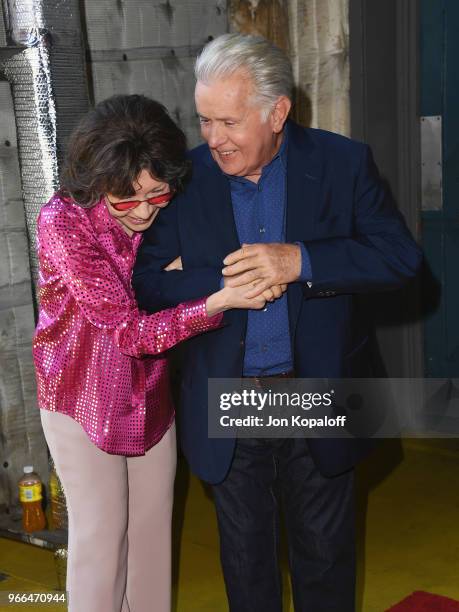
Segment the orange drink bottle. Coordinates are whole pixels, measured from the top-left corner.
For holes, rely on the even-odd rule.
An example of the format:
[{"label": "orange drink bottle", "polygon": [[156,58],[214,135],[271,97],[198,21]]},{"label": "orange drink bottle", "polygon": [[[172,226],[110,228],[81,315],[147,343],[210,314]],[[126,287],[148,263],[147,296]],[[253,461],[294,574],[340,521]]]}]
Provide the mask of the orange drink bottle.
[{"label": "orange drink bottle", "polygon": [[23,476],[18,483],[19,487],[19,499],[21,503],[23,511],[23,518],[22,523],[24,531],[28,532],[32,532],[45,529],[46,521],[42,506],[42,483],[39,476],[34,471],[33,466],[25,466]]}]

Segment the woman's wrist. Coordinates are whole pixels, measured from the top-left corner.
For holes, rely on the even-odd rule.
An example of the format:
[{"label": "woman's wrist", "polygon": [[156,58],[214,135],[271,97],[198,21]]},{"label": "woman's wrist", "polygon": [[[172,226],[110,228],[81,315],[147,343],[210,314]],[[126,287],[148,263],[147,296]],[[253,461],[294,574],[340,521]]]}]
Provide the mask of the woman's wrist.
[{"label": "woman's wrist", "polygon": [[228,306],[226,298],[226,294],[225,289],[221,289],[208,297],[206,301],[206,308],[208,316],[211,317],[221,312],[228,310]]}]

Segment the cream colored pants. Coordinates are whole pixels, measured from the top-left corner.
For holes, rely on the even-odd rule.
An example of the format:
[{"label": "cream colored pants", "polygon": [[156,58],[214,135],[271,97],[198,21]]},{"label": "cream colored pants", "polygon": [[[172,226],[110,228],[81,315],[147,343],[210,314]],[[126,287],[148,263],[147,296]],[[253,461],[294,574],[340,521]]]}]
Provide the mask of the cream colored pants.
[{"label": "cream colored pants", "polygon": [[67,581],[70,612],[171,612],[171,521],[176,460],[175,424],[160,441],[142,457],[129,457],[111,455],[102,451],[92,444],[81,426],[70,417],[41,409],[41,416],[44,433],[66,496],[69,522],[69,539]]}]

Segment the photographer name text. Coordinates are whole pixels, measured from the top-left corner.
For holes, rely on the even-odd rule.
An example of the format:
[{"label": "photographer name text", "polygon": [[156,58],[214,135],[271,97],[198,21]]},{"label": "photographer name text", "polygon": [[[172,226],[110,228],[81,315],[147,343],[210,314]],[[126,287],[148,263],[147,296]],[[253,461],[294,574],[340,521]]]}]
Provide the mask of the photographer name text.
[{"label": "photographer name text", "polygon": [[342,415],[332,418],[325,416],[322,418],[310,418],[299,415],[292,415],[288,417],[274,417],[270,414],[267,418],[260,416],[250,415],[243,417],[232,417],[228,415],[222,415],[219,420],[222,427],[276,427],[298,427],[311,429],[321,427],[344,427],[346,420],[346,416]]}]

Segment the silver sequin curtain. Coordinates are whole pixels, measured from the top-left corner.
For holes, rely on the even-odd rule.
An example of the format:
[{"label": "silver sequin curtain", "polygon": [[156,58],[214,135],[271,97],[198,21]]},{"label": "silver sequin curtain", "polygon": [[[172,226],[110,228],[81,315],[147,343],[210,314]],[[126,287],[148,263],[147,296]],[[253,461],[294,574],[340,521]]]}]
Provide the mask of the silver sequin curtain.
[{"label": "silver sequin curtain", "polygon": [[32,277],[36,281],[37,269],[35,242],[36,220],[41,207],[58,187],[59,163],[62,157],[66,137],[73,127],[76,120],[88,109],[88,99],[85,63],[78,0],[5,0],[3,5],[7,26],[7,35],[11,43],[23,47],[23,51],[15,55],[4,63],[4,72],[11,85],[15,112],[22,186],[30,246]]},{"label": "silver sequin curtain", "polygon": [[5,238],[0,246],[3,264],[0,268],[0,450],[3,467],[0,488],[0,505],[13,511],[17,503],[17,483],[24,465],[32,463],[42,477],[47,480],[48,458],[36,403],[35,377],[31,355],[31,342],[35,323],[32,295],[33,280],[37,278],[35,235],[36,221],[40,208],[58,186],[59,166],[68,134],[88,105],[85,62],[78,0],[3,0],[2,9],[5,26],[1,33],[1,46],[15,47],[15,53],[2,63],[2,72],[7,81],[1,82],[1,98],[0,135],[2,139],[0,169],[2,234]]}]

